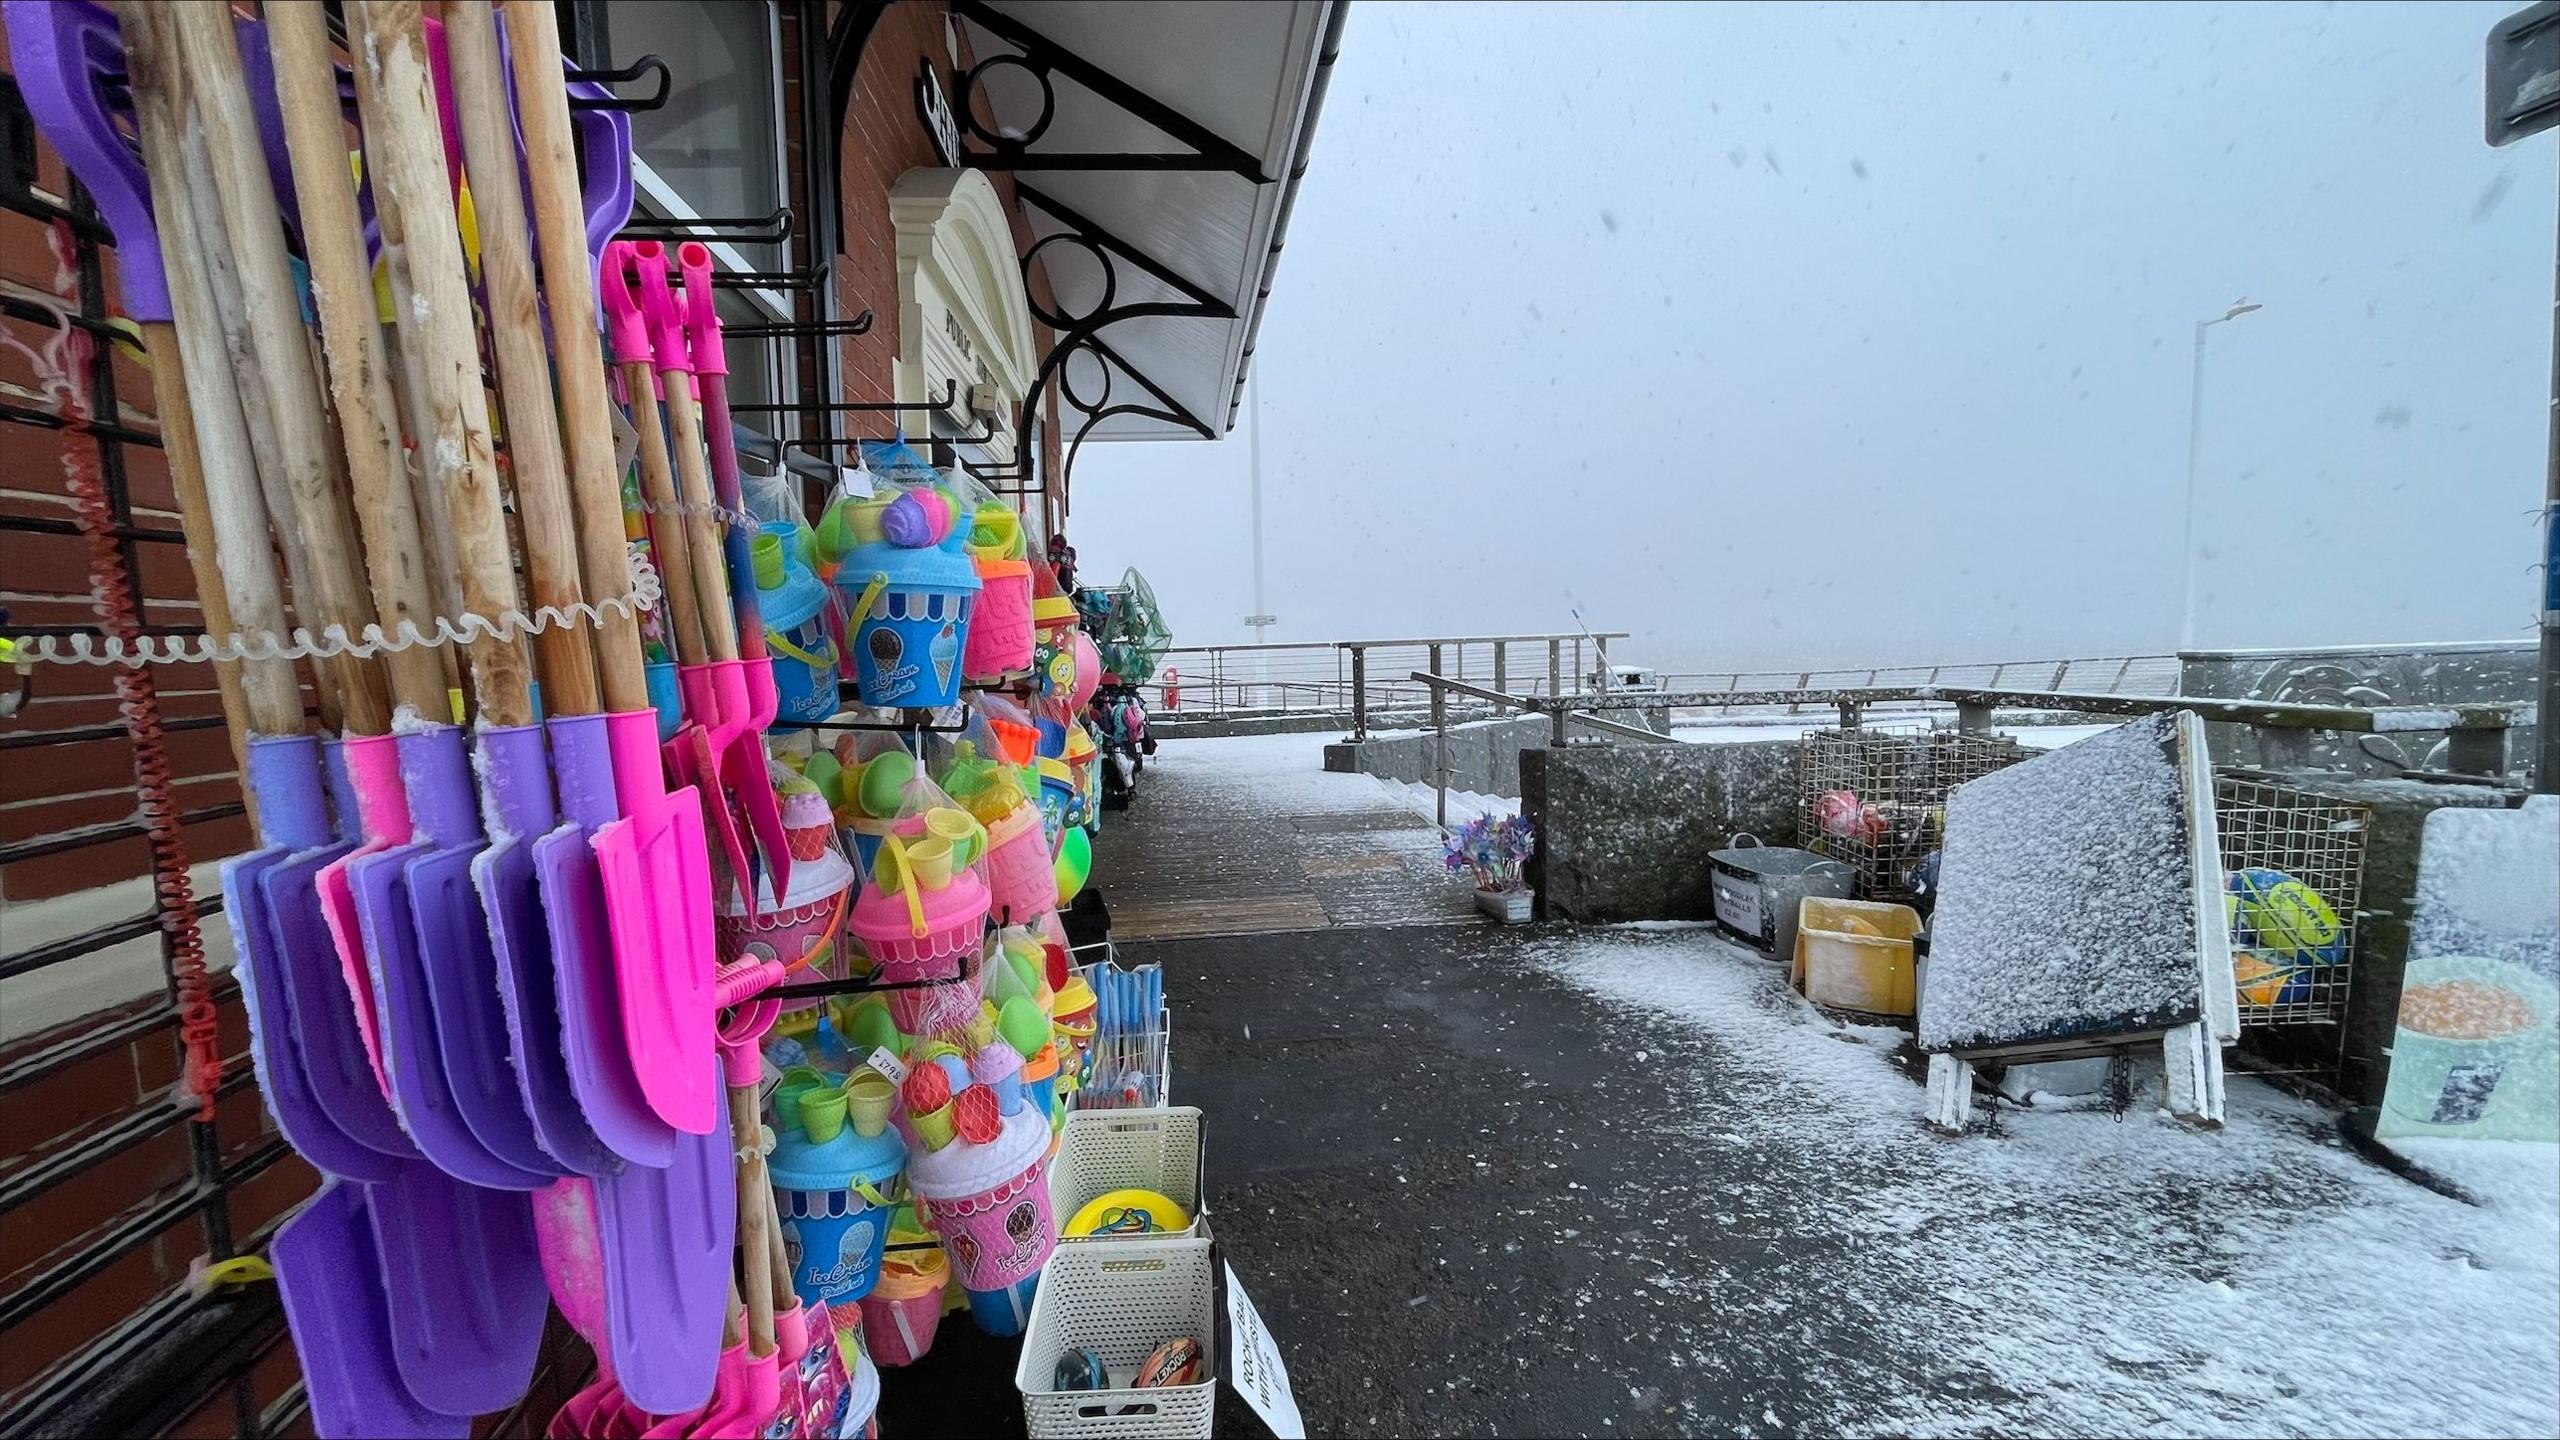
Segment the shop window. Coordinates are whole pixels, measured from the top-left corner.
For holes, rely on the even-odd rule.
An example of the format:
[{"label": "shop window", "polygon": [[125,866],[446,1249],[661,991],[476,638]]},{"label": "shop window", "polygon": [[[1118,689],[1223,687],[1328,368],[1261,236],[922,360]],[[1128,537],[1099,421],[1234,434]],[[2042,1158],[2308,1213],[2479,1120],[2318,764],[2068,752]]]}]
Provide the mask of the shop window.
[{"label": "shop window", "polygon": [[[664,106],[633,113],[634,177],[639,209],[660,218],[742,218],[767,216],[786,202],[779,15],[776,5],[755,0],[610,0],[590,10],[595,52],[620,65],[653,53],[670,66],[670,85]],[[740,404],[791,398],[777,392],[789,373],[771,345],[731,344],[731,397]],[[710,242],[723,271],[774,271],[791,268],[796,256],[789,244]],[[789,297],[775,290],[722,290],[720,307],[724,320],[740,324],[790,318]]]}]

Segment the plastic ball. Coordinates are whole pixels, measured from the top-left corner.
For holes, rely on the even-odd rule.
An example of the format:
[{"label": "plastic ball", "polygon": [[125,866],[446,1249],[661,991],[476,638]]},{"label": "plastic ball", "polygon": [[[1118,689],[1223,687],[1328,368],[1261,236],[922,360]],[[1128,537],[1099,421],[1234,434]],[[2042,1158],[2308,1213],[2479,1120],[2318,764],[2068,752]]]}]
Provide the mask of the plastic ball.
[{"label": "plastic ball", "polygon": [[1102,661],[1091,637],[1079,630],[1074,638],[1075,673],[1072,687],[1068,695],[1070,714],[1082,714],[1101,680],[1103,669]]},{"label": "plastic ball", "polygon": [[2317,964],[2337,962],[2343,928],[2333,909],[2312,887],[2278,870],[2251,867],[2229,876],[2227,908],[2234,929],[2234,941],[2262,953]]},{"label": "plastic ball", "polygon": [[1058,1391],[1091,1391],[1109,1388],[1108,1370],[1101,1355],[1092,1348],[1071,1349],[1060,1355],[1053,1370],[1052,1389]]},{"label": "plastic ball", "polygon": [[1135,1388],[1156,1388],[1191,1385],[1199,1382],[1205,1365],[1200,1343],[1189,1337],[1179,1337],[1159,1345],[1141,1364],[1134,1382]]},{"label": "plastic ball", "polygon": [[1002,1133],[1001,1108],[993,1091],[985,1085],[972,1085],[954,1097],[954,1127],[961,1139],[973,1144],[990,1144]]},{"label": "plastic ball", "polygon": [[1060,907],[1069,904],[1082,889],[1088,879],[1091,865],[1091,844],[1089,834],[1079,827],[1069,827],[1063,832],[1059,851],[1053,866],[1058,883]]},{"label": "plastic ball", "polygon": [[947,1073],[936,1065],[917,1065],[910,1071],[902,1087],[902,1098],[911,1114],[929,1115],[951,1101],[952,1091]]},{"label": "plastic ball", "polygon": [[2311,976],[2309,968],[2291,960],[2254,951],[2239,950],[2232,955],[2238,1001],[2245,1007],[2264,1008],[2305,1002],[2310,998]]}]

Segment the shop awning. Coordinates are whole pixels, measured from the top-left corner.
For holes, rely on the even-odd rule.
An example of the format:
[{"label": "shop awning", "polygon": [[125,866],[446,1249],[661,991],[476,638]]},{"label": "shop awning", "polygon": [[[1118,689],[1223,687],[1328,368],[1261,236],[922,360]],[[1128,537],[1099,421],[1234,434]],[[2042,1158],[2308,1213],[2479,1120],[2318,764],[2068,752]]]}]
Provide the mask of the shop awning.
[{"label": "shop awning", "polygon": [[977,62],[949,101],[967,164],[1012,170],[1032,229],[1034,254],[1056,299],[1050,319],[1060,333],[1066,440],[1216,437],[1231,427],[1347,6],[1342,0],[1166,0],[1138,6],[1099,0],[961,0],[954,4]]}]

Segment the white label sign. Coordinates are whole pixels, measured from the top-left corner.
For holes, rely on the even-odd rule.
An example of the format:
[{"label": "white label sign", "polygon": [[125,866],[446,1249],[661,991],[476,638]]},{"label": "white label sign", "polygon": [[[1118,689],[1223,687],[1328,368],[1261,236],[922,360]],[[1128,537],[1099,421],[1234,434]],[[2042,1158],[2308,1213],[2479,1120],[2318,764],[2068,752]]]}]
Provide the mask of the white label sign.
[{"label": "white label sign", "polygon": [[865,1063],[895,1084],[903,1084],[907,1074],[907,1067],[885,1047],[876,1048],[866,1059]]},{"label": "white label sign", "polygon": [[1229,1264],[1225,1273],[1232,1347],[1226,1372],[1234,1389],[1281,1440],[1304,1440],[1306,1431],[1282,1361],[1273,1340]]}]

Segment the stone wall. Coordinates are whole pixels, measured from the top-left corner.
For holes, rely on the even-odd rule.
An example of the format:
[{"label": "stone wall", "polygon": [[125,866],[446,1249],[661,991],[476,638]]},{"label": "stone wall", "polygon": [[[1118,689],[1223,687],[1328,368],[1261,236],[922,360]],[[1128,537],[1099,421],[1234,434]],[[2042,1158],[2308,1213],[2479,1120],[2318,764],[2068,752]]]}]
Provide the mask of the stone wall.
[{"label": "stone wall", "polygon": [[[2415,706],[2527,702],[2533,698],[2539,656],[2531,645],[2473,644],[2408,647],[2345,647],[2322,650],[2194,652],[2181,656],[2181,693],[2194,696],[2351,706]],[[2209,725],[2210,745],[2218,763],[2229,765],[2309,765],[2357,775],[2388,778],[2410,769],[2447,770],[2444,730],[2366,736],[2311,734],[2309,754],[2290,758],[2267,752],[2261,737],[2243,725]],[[2531,763],[2534,728],[2521,722],[2508,732],[2507,772],[2520,776]]]},{"label": "stone wall", "polygon": [[1539,849],[1529,869],[1542,916],[1600,924],[1638,919],[1709,919],[1708,855],[1745,831],[1772,845],[1794,844],[1798,742],[1790,739],[1726,745],[1624,744],[1525,748],[1518,756],[1523,812],[1537,828]]},{"label": "stone wall", "polygon": [[[1520,758],[1524,751],[1545,747],[1553,735],[1549,717],[1527,715],[1450,724],[1447,734],[1448,783],[1453,790],[1517,798],[1521,795]],[[1433,784],[1436,777],[1436,732],[1427,729],[1399,734],[1373,734],[1367,741],[1331,743],[1325,747],[1325,769],[1336,772],[1373,774],[1387,779]],[[1578,722],[1569,722],[1568,733],[1607,743],[1645,749],[1665,747],[1613,736]],[[1667,727],[1666,718],[1658,713],[1643,718],[1658,727]],[[1621,713],[1619,723],[1639,723],[1634,713]]]}]

